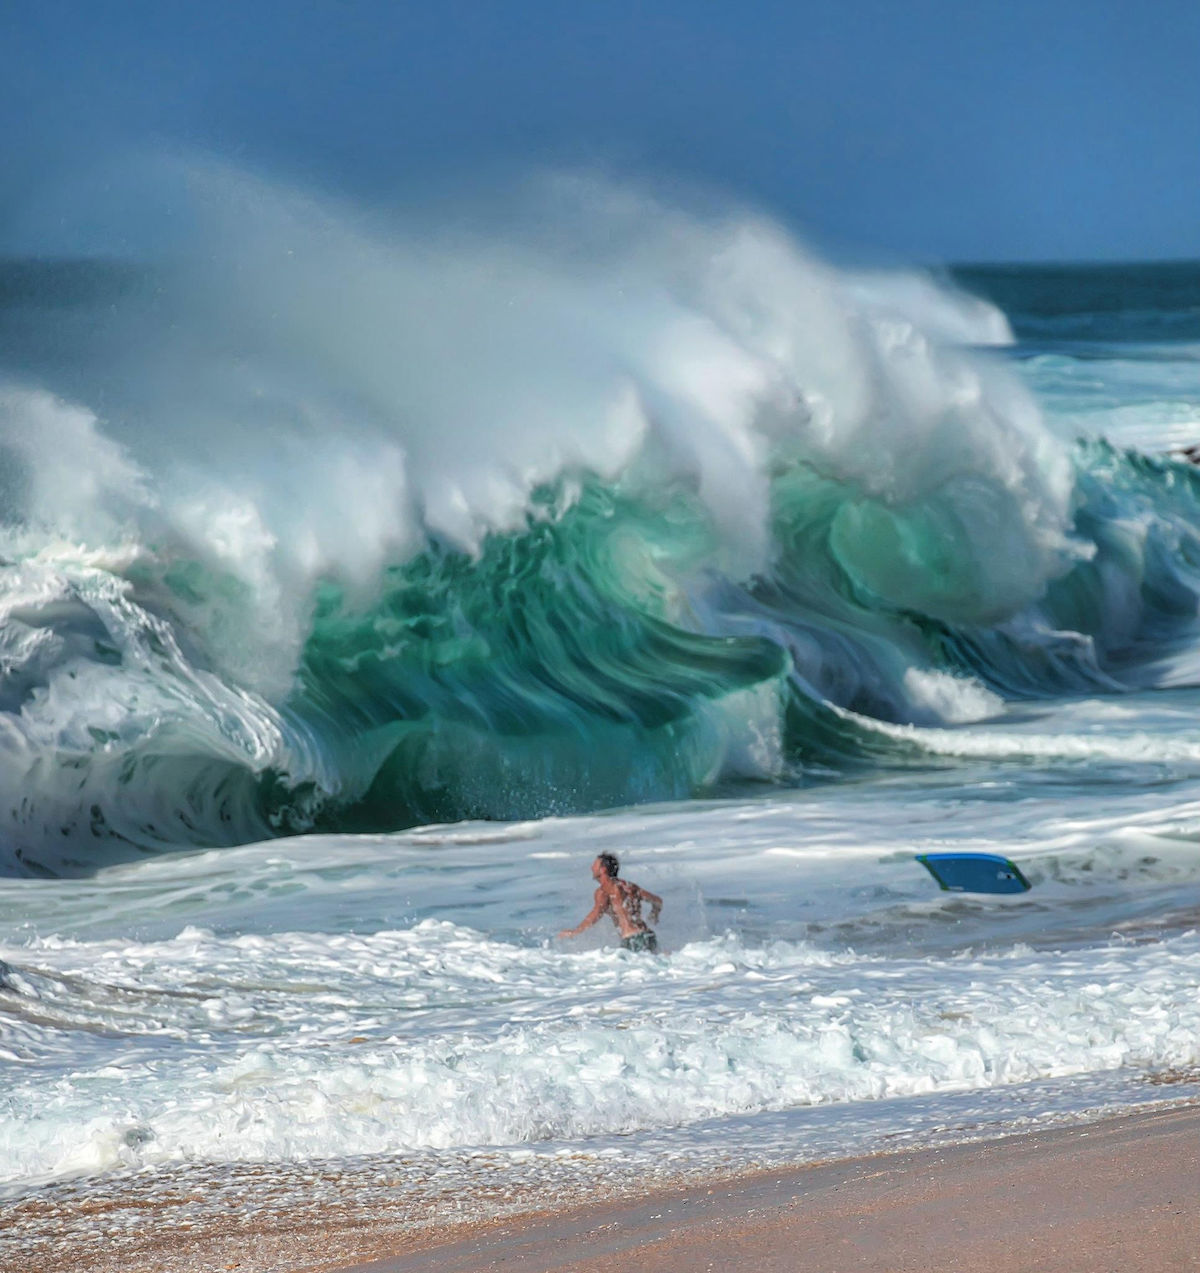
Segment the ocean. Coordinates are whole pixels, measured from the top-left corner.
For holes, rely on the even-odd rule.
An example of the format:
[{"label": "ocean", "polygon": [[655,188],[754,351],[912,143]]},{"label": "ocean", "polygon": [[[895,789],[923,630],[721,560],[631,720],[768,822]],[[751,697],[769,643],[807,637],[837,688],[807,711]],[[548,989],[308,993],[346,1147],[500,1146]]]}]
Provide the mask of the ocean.
[{"label": "ocean", "polygon": [[[169,235],[115,257],[0,262],[0,1190],[8,1200],[204,1174],[386,1171],[412,1198],[585,1192],[657,1176],[799,1162],[1068,1120],[1200,1093],[1200,472],[1181,452],[1200,442],[1200,266],[1188,263],[861,269],[823,263],[767,217],[684,207],[626,188],[566,179],[526,205],[467,222],[370,215],[226,170],[190,173],[190,201]],[[623,951],[607,919],[574,940],[556,939],[591,907],[590,863],[601,850],[664,900],[658,957]],[[945,850],[997,851],[1018,863],[1033,889],[1011,898],[941,893],[914,855]]]}]

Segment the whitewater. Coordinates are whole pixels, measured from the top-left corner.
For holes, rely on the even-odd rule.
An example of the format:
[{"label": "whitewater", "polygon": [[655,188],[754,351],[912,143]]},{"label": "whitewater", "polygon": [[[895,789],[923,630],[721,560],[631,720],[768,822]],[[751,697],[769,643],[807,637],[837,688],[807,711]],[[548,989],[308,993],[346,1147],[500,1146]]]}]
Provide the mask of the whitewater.
[{"label": "whitewater", "polygon": [[[143,237],[82,258],[0,262],[0,1189],[7,1196],[183,1169],[387,1162],[419,1191],[430,1178],[586,1179],[812,1160],[923,1138],[958,1138],[1175,1098],[1200,1091],[1200,645],[1200,475],[1179,449],[1200,441],[1200,316],[1188,266],[861,270],[822,262],[767,216],[574,174],[545,177],[466,211],[358,209],[206,160],[140,162],[94,214],[116,228],[136,200]],[[604,926],[558,941],[591,905],[590,860],[604,850],[665,901],[658,958],[622,951]],[[1016,860],[1034,888],[1019,898],[941,894],[914,855],[949,849],[996,851]]]}]

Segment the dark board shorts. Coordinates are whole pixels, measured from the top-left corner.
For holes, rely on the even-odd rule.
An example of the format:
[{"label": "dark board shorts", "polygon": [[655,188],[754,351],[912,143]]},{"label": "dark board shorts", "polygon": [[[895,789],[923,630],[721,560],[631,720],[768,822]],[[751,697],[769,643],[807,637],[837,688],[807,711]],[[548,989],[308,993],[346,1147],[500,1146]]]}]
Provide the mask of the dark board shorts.
[{"label": "dark board shorts", "polygon": [[640,952],[658,953],[658,944],[656,935],[653,931],[648,930],[632,934],[621,939],[621,944],[624,949]]}]

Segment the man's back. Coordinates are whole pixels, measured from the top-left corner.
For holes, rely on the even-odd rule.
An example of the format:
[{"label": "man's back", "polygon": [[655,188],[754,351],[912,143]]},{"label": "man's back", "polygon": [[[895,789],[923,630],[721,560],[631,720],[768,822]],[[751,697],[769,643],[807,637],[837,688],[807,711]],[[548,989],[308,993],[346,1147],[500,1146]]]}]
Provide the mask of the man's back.
[{"label": "man's back", "polygon": [[663,904],[661,898],[631,881],[620,879],[618,875],[619,865],[614,855],[606,853],[598,856],[592,864],[592,873],[598,884],[592,910],[576,928],[560,932],[559,937],[574,936],[593,924],[605,913],[610,914],[622,939],[622,944],[629,949],[657,951],[657,937],[641,916],[642,902],[647,900],[651,906],[651,921],[656,923]]}]

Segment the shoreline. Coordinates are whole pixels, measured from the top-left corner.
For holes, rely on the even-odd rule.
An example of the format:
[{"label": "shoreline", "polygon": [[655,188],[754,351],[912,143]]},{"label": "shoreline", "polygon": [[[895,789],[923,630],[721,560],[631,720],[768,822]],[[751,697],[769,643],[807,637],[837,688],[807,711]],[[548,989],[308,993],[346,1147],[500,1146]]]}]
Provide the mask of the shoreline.
[{"label": "shoreline", "polygon": [[889,1153],[743,1176],[702,1186],[653,1190],[637,1202],[621,1201],[469,1226],[438,1241],[406,1243],[407,1249],[380,1260],[344,1266],[325,1262],[297,1266],[291,1273],[467,1273],[519,1268],[524,1273],[605,1273],[625,1265],[667,1273],[736,1269],[766,1273],[915,1273],[936,1267],[967,1273],[1151,1273],[1200,1268],[1200,1105],[1185,1104],[985,1141]]},{"label": "shoreline", "polygon": [[421,1197],[413,1195],[410,1163],[371,1160],[291,1166],[210,1165],[104,1180],[92,1178],[25,1195],[0,1211],[0,1273],[194,1273],[207,1269],[246,1273],[463,1273],[494,1268],[598,1273],[624,1261],[670,1273],[704,1269],[878,1273],[943,1266],[970,1273],[1085,1273],[1200,1268],[1200,1101],[1186,1099],[1044,1128],[886,1151],[795,1166],[623,1178],[608,1168],[587,1187],[551,1194],[506,1175],[468,1193],[452,1181],[431,1180]]}]

